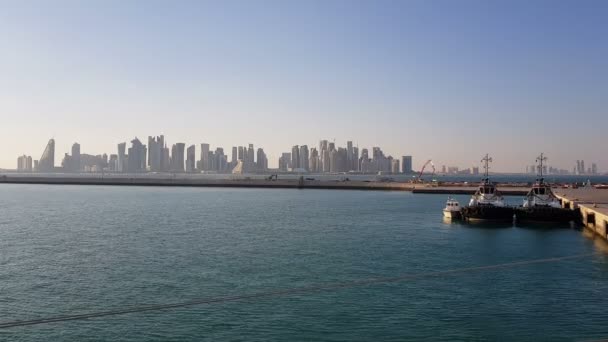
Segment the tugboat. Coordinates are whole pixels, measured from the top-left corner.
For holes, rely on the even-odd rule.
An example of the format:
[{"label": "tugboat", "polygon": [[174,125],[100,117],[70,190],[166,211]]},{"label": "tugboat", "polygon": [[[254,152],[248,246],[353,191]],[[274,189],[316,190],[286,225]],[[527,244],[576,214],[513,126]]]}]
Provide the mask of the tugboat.
[{"label": "tugboat", "polygon": [[543,162],[548,159],[542,154],[535,160],[539,163],[538,167],[538,178],[524,199],[522,206],[515,209],[516,217],[518,221],[556,222],[568,222],[575,219],[576,213],[572,210],[566,208],[562,208],[559,200],[552,190],[550,185],[544,182],[543,173]]},{"label": "tugboat", "polygon": [[446,207],[443,210],[443,216],[447,219],[457,219],[461,218],[461,208],[459,202],[455,200],[450,197],[448,197],[448,199],[446,203]]},{"label": "tugboat", "polygon": [[483,179],[477,190],[471,199],[468,206],[462,208],[461,213],[462,217],[467,220],[484,220],[507,221],[512,221],[513,217],[513,208],[506,205],[503,197],[496,187],[494,183],[490,182],[488,172],[489,174],[489,162],[492,162],[492,158],[487,155],[482,160],[484,163],[485,174]]}]

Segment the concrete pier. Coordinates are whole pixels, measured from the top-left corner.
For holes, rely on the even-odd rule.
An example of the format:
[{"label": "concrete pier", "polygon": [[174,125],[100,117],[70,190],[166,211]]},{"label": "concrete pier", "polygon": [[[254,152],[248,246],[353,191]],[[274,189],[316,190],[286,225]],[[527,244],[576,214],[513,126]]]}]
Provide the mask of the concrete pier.
[{"label": "concrete pier", "polygon": [[562,202],[562,207],[580,211],[581,221],[584,226],[608,241],[608,190],[604,189],[586,188],[580,188],[576,189],[558,189],[553,191]]},{"label": "concrete pier", "polygon": [[[477,186],[457,184],[437,186],[430,184],[416,184],[407,182],[350,180],[346,181],[313,179],[309,177],[304,177],[300,180],[293,177],[289,178],[269,179],[259,175],[253,177],[225,175],[227,178],[216,179],[193,174],[65,174],[48,174],[44,175],[30,174],[15,174],[0,175],[0,184],[39,184],[62,185],[102,185],[125,186],[166,186],[199,187],[270,188],[322,189],[345,190],[373,190],[410,191],[414,193],[441,194],[473,194],[477,190]],[[525,187],[499,184],[500,191],[505,195],[520,196],[526,194],[529,189]]]}]

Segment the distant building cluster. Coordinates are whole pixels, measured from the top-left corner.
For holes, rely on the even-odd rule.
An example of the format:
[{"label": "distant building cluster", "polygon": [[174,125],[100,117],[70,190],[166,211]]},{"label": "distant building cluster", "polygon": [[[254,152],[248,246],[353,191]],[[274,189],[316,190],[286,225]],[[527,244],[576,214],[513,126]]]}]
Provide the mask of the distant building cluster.
[{"label": "distant building cluster", "polygon": [[466,168],[461,170],[459,167],[455,166],[448,166],[442,165],[441,169],[441,173],[445,174],[456,175],[479,175],[479,167],[477,166],[473,166],[469,168]]},{"label": "distant building cluster", "polygon": [[197,158],[195,145],[191,145],[187,149],[185,143],[174,143],[169,150],[163,135],[155,137],[149,137],[147,146],[137,138],[133,139],[129,148],[125,142],[117,144],[117,154],[90,155],[81,153],[81,148],[78,143],[74,143],[70,154],[66,153],[61,162],[61,167],[55,167],[55,140],[50,139],[40,159],[33,162],[30,156],[19,156],[17,171],[30,172],[106,172],[129,173],[154,172],[178,172],[241,173],[262,172],[268,170],[268,159],[263,149],[259,148],[255,151],[252,143],[247,147],[241,146],[232,148],[232,157],[230,162],[222,147],[218,147],[215,151],[211,151],[209,144],[200,144],[200,158]]},{"label": "distant building cluster", "polygon": [[[585,169],[585,164],[584,160],[577,160],[575,165],[571,171],[564,169],[560,169],[555,167],[543,165],[542,170],[542,174],[557,175],[594,175],[598,174],[597,166],[594,162],[589,168]],[[531,165],[526,167],[526,173],[531,174],[539,174],[540,170],[538,165]]]},{"label": "distant building cluster", "polygon": [[330,142],[327,140],[320,140],[318,149],[314,147],[309,149],[308,145],[296,145],[291,148],[291,152],[284,152],[279,159],[279,170],[283,171],[321,173],[340,173],[349,172],[372,173],[412,173],[412,156],[406,156],[402,157],[402,162],[398,159],[391,156],[385,156],[380,147],[373,147],[371,158],[368,149],[363,148],[359,155],[359,148],[353,145],[352,141],[347,141],[347,147],[337,147],[334,142]]},{"label": "distant building cluster", "polygon": [[[197,146],[193,145],[188,146],[184,143],[176,143],[169,146],[164,136],[149,136],[146,145],[136,137],[130,141],[130,147],[126,142],[118,143],[115,154],[89,155],[81,152],[81,144],[73,143],[70,153],[65,153],[60,167],[55,167],[55,139],[50,139],[40,159],[32,162],[32,157],[21,155],[18,159],[18,170],[25,172],[104,172],[127,173],[160,172],[183,173],[226,173],[243,174],[269,171],[268,158],[262,147],[255,149],[253,144],[232,147],[229,157],[222,147],[217,147],[213,151],[208,143],[201,143],[197,154]],[[283,153],[279,159],[278,171],[305,173],[342,173],[347,172],[370,173],[412,173],[412,156],[403,156],[400,160],[384,153],[380,147],[373,147],[371,153],[364,147],[359,154],[359,148],[353,145],[352,141],[348,141],[346,147],[337,147],[333,141],[321,140],[318,148],[299,145],[292,146],[291,152]]]}]

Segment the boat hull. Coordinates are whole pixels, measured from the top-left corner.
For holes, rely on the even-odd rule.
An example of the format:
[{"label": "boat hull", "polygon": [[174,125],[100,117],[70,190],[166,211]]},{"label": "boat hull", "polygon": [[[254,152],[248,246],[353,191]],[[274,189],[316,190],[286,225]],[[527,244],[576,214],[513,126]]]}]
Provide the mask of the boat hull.
[{"label": "boat hull", "polygon": [[456,211],[444,210],[443,213],[444,218],[451,219],[457,219],[461,218],[461,213],[460,211]]},{"label": "boat hull", "polygon": [[564,208],[547,207],[539,206],[533,206],[531,207],[519,207],[515,208],[515,213],[517,221],[522,222],[530,221],[537,222],[568,222],[576,220],[577,216],[576,211]]},{"label": "boat hull", "polygon": [[477,220],[500,221],[512,221],[513,217],[514,211],[512,207],[503,207],[488,205],[478,205],[474,206],[469,206],[462,208],[461,213],[463,218],[467,220]]}]

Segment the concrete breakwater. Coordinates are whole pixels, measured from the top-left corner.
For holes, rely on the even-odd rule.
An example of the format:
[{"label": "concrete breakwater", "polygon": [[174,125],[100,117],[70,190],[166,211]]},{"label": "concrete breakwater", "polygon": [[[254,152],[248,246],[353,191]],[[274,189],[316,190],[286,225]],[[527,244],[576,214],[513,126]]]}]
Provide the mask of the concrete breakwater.
[{"label": "concrete breakwater", "polygon": [[[155,174],[129,175],[111,174],[105,175],[97,174],[93,175],[81,174],[72,175],[68,174],[40,175],[30,174],[6,174],[0,176],[0,184],[28,184],[85,185],[139,186],[172,186],[195,187],[223,187],[246,188],[281,188],[314,189],[361,190],[410,191],[414,193],[441,194],[474,194],[478,187],[467,185],[449,185],[439,186],[428,184],[416,184],[408,182],[382,181],[339,180],[323,180],[307,178],[297,179],[276,179],[270,180],[266,178],[237,177],[222,179],[216,179],[185,175]],[[525,187],[504,185],[499,186],[503,194],[509,196],[520,196],[526,194],[529,189]]]},{"label": "concrete breakwater", "polygon": [[278,180],[238,178],[232,179],[215,179],[171,177],[140,177],[118,176],[114,175],[105,177],[101,176],[88,177],[84,176],[52,176],[47,177],[14,175],[2,175],[0,179],[0,184],[40,184],[73,185],[101,185],[124,186],[172,186],[195,187],[222,187],[255,188],[281,188],[314,189],[361,190],[377,190],[410,191],[414,188],[411,183],[394,182],[338,181],[302,180]]},{"label": "concrete breakwater", "polygon": [[[439,186],[428,184],[417,184],[406,182],[385,181],[335,180],[321,180],[308,178],[296,179],[276,179],[270,180],[266,178],[237,177],[224,179],[213,179],[193,176],[175,175],[119,175],[115,174],[105,175],[93,175],[79,174],[75,175],[63,174],[48,175],[20,174],[0,175],[0,184],[40,184],[73,185],[102,185],[125,186],[173,186],[196,187],[224,187],[247,188],[281,188],[314,189],[359,190],[410,191],[414,193],[443,194],[474,194],[478,187],[467,185],[453,185]],[[521,187],[515,187],[505,184],[500,191],[505,195],[520,196],[527,192],[529,188]]]}]

